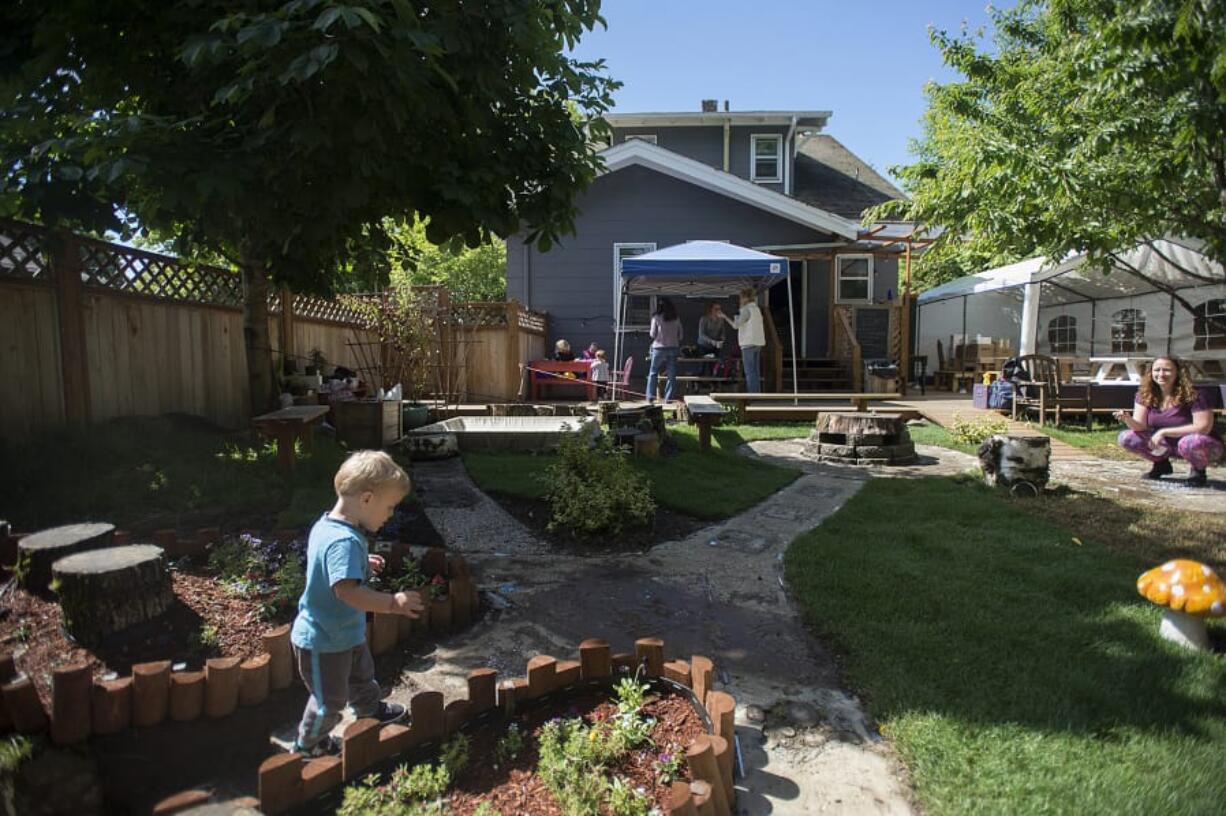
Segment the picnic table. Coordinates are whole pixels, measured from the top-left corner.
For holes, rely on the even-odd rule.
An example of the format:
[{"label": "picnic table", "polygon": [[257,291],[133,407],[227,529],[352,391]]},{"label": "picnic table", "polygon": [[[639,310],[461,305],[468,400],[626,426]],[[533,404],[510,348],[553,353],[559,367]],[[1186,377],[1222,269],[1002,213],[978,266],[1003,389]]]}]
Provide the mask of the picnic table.
[{"label": "picnic table", "polygon": [[294,464],[294,449],[296,439],[302,438],[305,451],[311,451],[313,444],[313,433],[314,425],[322,420],[329,411],[328,406],[304,405],[284,408],[252,418],[253,425],[263,434],[276,440],[279,469],[287,476],[292,472]]},{"label": "picnic table", "polygon": [[532,403],[540,400],[540,387],[545,386],[575,386],[584,388],[588,401],[596,401],[596,384],[589,379],[591,362],[587,360],[561,361],[551,360],[533,360],[528,363],[530,396]]},{"label": "picnic table", "polygon": [[710,449],[711,435],[711,428],[722,423],[723,418],[727,412],[726,408],[708,396],[696,395],[686,395],[684,399],[687,415],[690,423],[697,425],[699,432],[699,441],[700,451],[706,451]]},{"label": "picnic table", "polygon": [[[1100,383],[1122,380],[1139,383],[1143,376],[1145,370],[1154,358],[1150,357],[1116,357],[1090,357],[1090,362],[1094,368],[1093,382]],[[1122,367],[1124,373],[1124,377],[1113,376],[1114,372]]]}]

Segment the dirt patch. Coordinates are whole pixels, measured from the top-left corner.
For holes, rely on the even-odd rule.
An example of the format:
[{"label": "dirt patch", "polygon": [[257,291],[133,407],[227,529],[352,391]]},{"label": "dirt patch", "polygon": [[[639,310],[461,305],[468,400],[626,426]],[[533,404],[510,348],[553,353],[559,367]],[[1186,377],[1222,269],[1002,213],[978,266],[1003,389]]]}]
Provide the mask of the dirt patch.
[{"label": "dirt patch", "polygon": [[549,531],[548,526],[552,513],[549,502],[543,499],[528,499],[491,493],[491,497],[506,511],[541,539],[568,553],[578,555],[619,551],[645,551],[659,543],[683,539],[713,522],[692,517],[657,506],[651,525],[646,526],[625,526],[618,535],[590,536],[582,535],[570,530]]}]

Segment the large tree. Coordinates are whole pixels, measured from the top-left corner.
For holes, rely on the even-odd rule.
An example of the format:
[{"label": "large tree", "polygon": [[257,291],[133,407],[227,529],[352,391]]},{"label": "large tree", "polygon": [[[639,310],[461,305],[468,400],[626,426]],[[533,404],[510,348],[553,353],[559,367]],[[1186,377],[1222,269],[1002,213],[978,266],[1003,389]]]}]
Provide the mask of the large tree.
[{"label": "large tree", "polygon": [[874,215],[903,216],[946,231],[920,266],[927,285],[980,269],[985,261],[1002,262],[1039,254],[1054,257],[1085,251],[1105,270],[1118,262],[1117,252],[1145,240],[1172,234],[1204,239],[1215,259],[1226,260],[1226,3],[1216,0],[1023,0],[1015,10],[993,12],[994,42],[984,49],[974,36],[934,31],[932,40],[963,79],[929,87],[924,135],[913,147],[917,162],[897,169],[911,198],[882,207]]},{"label": "large tree", "polygon": [[166,4],[157,0],[9,0],[0,11],[0,212],[91,230],[149,231],[229,257],[243,274],[247,304],[245,324],[253,408],[262,409],[273,393],[265,300],[270,283],[286,284],[301,292],[328,292],[361,251],[386,241],[383,224],[423,214],[436,244],[457,236],[476,246],[489,234],[525,234],[546,247],[573,226],[573,198],[600,169],[573,109],[598,122],[617,84],[604,76],[602,64],[574,61],[564,52],[599,22],[599,0],[349,0],[198,0]]}]

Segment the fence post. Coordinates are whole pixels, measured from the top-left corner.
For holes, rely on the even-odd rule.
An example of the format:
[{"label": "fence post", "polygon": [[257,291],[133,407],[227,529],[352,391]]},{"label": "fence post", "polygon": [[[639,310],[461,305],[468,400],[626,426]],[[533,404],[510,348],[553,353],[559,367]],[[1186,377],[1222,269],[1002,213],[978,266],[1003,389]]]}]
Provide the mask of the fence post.
[{"label": "fence post", "polygon": [[83,312],[83,287],[80,255],[75,237],[63,229],[52,232],[53,237],[50,258],[55,287],[58,321],[65,419],[69,425],[85,426],[92,418],[90,399],[89,376]]},{"label": "fence post", "polygon": [[515,300],[509,300],[506,305],[506,320],[507,324],[506,339],[506,386],[501,396],[505,399],[513,399],[518,396],[521,378],[520,363],[520,303]]},{"label": "fence post", "polygon": [[278,324],[279,332],[279,344],[282,361],[280,370],[284,373],[284,359],[295,359],[297,355],[294,341],[293,324],[293,294],[287,286],[282,286],[280,292],[281,311]]}]

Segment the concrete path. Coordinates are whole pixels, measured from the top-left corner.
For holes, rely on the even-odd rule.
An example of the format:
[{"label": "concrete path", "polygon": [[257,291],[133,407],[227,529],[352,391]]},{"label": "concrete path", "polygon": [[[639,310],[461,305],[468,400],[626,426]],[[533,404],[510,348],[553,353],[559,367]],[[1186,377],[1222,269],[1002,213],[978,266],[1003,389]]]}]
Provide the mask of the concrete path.
[{"label": "concrete path", "polygon": [[[834,660],[805,629],[783,586],[783,552],[795,536],[814,527],[851,497],[868,478],[862,471],[828,468],[810,473],[742,515],[704,529],[683,540],[660,544],[644,554],[583,557],[553,555],[526,529],[475,488],[458,460],[416,465],[412,476],[422,489],[427,512],[450,546],[467,554],[495,611],[472,629],[440,644],[432,653],[407,660],[394,682],[393,698],[405,701],[420,689],[436,689],[451,697],[463,695],[466,672],[487,665],[511,675],[523,675],[527,657],[539,653],[570,657],[584,637],[605,637],[619,650],[631,649],[634,638],[651,635],[664,637],[668,655],[706,654],[715,660],[721,686],[738,698],[738,733],[748,773],[739,800],[741,814],[912,814],[905,771],[869,722],[858,700],[840,688]],[[474,493],[480,498],[459,515],[452,506],[436,506],[439,496]]]}]

